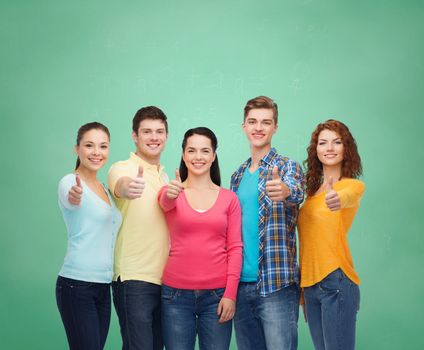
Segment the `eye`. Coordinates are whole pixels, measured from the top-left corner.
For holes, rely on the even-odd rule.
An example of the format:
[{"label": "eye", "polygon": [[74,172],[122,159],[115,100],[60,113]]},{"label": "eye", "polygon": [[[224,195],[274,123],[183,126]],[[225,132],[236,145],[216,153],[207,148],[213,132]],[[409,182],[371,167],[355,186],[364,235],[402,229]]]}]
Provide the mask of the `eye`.
[{"label": "eye", "polygon": [[108,146],[106,145],[102,145],[101,148],[104,149],[108,149]]},{"label": "eye", "polygon": [[339,141],[335,141],[335,144],[339,145],[342,144],[342,141],[338,140]]},{"label": "eye", "polygon": [[320,142],[317,144],[321,146],[326,144],[326,143],[321,141],[322,142]]}]

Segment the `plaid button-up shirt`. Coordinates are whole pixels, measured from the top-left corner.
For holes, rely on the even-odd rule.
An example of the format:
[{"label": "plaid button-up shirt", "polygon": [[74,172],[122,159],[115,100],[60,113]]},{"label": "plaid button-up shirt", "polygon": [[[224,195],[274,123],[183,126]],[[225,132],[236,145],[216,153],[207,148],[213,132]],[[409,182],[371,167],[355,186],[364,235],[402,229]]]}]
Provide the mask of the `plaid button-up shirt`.
[{"label": "plaid button-up shirt", "polygon": [[[258,282],[258,291],[261,296],[266,296],[294,283],[299,283],[299,271],[296,250],[296,235],[295,231],[299,207],[303,200],[303,175],[300,165],[295,161],[277,154],[276,148],[272,148],[259,164],[259,180],[258,184],[259,194],[259,219],[258,223],[259,241]],[[267,181],[272,179],[272,170],[274,166],[278,167],[281,180],[290,188],[290,195],[284,202],[273,202],[266,193],[265,185]],[[231,176],[231,190],[237,193],[238,188],[244,173],[251,163],[251,157]]]}]

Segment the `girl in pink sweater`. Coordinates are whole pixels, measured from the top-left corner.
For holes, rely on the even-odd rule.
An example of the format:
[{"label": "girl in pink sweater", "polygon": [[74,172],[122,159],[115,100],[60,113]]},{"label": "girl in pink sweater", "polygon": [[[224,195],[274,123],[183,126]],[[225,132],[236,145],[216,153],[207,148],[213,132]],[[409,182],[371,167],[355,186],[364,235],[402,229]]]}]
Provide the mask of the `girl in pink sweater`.
[{"label": "girl in pink sweater", "polygon": [[196,335],[199,334],[199,347],[203,350],[213,349],[218,350],[225,350],[229,349],[231,339],[232,321],[235,311],[235,302],[242,263],[241,210],[237,197],[232,191],[220,188],[220,173],[216,152],[217,138],[209,128],[199,127],[186,131],[182,146],[183,152],[179,171],[176,170],[175,179],[159,191],[159,203],[165,214],[171,236],[171,250],[163,275],[162,298],[162,323],[165,346],[167,350],[191,350],[195,348]]}]

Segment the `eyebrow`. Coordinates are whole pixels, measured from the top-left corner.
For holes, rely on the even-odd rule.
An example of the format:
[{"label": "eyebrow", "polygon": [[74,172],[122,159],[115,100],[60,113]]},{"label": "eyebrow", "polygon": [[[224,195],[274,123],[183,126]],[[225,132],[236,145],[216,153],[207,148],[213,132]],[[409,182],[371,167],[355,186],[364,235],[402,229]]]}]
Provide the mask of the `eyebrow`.
[{"label": "eyebrow", "polygon": [[165,131],[165,128],[159,128],[155,129],[149,128],[140,128],[139,131],[150,131],[154,130],[159,131]]},{"label": "eyebrow", "polygon": [[[341,140],[340,136],[339,138],[337,138],[330,140],[330,141],[334,141]],[[328,139],[320,138],[319,141],[329,141]]]},{"label": "eyebrow", "polygon": [[[252,117],[248,117],[247,116],[246,121],[256,121],[259,119]],[[268,121],[272,122],[273,118],[266,118],[261,120],[263,121],[261,122]]]}]

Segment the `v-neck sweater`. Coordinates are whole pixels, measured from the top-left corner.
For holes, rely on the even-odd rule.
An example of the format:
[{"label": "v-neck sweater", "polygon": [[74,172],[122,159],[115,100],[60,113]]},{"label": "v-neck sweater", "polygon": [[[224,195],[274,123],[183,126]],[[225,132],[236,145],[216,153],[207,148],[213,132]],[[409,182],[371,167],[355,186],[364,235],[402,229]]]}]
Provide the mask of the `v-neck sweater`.
[{"label": "v-neck sweater", "polygon": [[240,204],[237,197],[232,191],[220,188],[218,196],[212,207],[203,212],[199,212],[191,207],[183,190],[175,200],[167,198],[165,185],[158,194],[159,203],[164,212],[170,234],[171,247],[167,263],[163,275],[163,283],[168,286],[179,289],[187,289],[191,290],[225,288],[224,296],[236,301],[237,289],[240,276],[242,261],[241,216]]},{"label": "v-neck sweater", "polygon": [[352,282],[359,285],[360,280],[355,270],[347,239],[348,232],[358,209],[360,200],[365,189],[364,183],[355,179],[342,179],[333,185],[334,189],[340,197],[341,209],[336,211],[332,211],[328,209],[325,203],[325,198],[326,192],[322,192],[316,195],[308,197],[300,210],[298,221],[298,228],[300,247],[300,255],[301,287],[309,287],[323,280],[325,277],[338,268],[342,270]]},{"label": "v-neck sweater", "polygon": [[75,174],[68,174],[60,180],[58,190],[59,202],[59,206],[62,212],[68,234],[68,239],[67,250],[63,265],[59,273],[60,276],[89,282],[106,283],[110,283],[112,279],[114,250],[117,233],[121,224],[121,214],[115,205],[110,193],[105,189],[105,191],[109,198],[109,204],[101,198],[81,179],[83,190],[81,204],[77,206],[69,204],[68,197],[68,193],[72,186],[76,185]]}]

